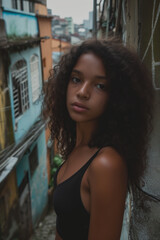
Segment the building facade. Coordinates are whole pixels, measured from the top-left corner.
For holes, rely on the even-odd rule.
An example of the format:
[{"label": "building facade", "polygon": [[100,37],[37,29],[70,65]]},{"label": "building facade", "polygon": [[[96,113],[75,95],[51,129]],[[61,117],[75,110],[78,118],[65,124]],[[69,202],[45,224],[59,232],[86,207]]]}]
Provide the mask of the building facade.
[{"label": "building facade", "polygon": [[160,64],[160,47],[159,43],[160,21],[160,1],[158,0],[149,1],[141,0],[112,0],[114,1],[107,0],[103,0],[99,6],[99,16],[97,24],[97,36],[100,37],[116,36],[122,39],[123,43],[134,48],[143,62],[151,72],[155,95],[154,110],[154,115],[153,130],[151,138],[150,147],[148,150],[148,165],[144,181],[146,185],[142,188],[145,192],[144,194],[147,200],[149,210],[146,214],[140,212],[136,215],[138,216],[136,222],[134,222],[136,238],[134,239],[143,239],[147,240],[152,239],[160,239],[160,234],[159,230],[160,222],[160,191],[159,187],[160,179],[160,161],[159,163],[160,155],[159,145],[160,139]]},{"label": "building facade", "polygon": [[0,1],[0,25],[1,29],[0,34],[0,110],[0,127],[1,129],[0,144],[0,233],[1,239],[9,240],[15,237],[19,239],[28,239],[33,229],[47,208],[48,198],[48,193],[47,154],[45,124],[41,116],[43,79],[47,78],[47,74],[43,72],[43,63],[41,43],[50,37],[40,33],[38,16],[34,13],[35,9],[35,3],[45,6],[47,1],[11,1]]}]

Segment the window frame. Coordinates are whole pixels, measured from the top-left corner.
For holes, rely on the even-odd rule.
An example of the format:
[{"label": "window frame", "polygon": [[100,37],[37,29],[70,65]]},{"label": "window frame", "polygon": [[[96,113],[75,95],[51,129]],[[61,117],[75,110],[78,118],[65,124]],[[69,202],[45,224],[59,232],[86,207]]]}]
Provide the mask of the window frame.
[{"label": "window frame", "polygon": [[26,60],[22,59],[19,59],[21,60],[16,61],[12,67],[11,71],[11,75],[13,90],[13,97],[14,113],[15,119],[22,115],[24,112],[28,110],[30,106],[29,95],[28,77],[28,73],[27,64]]},{"label": "window frame", "polygon": [[33,54],[30,59],[30,77],[31,81],[32,97],[32,102],[34,103],[40,98],[41,90],[40,75],[39,60],[39,56],[37,54]]}]

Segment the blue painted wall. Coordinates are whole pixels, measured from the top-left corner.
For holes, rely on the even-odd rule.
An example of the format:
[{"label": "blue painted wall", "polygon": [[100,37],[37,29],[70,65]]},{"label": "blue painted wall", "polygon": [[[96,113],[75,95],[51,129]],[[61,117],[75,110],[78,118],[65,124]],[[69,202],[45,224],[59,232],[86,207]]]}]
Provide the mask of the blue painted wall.
[{"label": "blue painted wall", "polygon": [[31,200],[32,208],[33,224],[35,224],[37,219],[40,217],[44,209],[47,204],[48,200],[48,185],[47,170],[46,163],[47,165],[46,156],[46,147],[45,136],[45,132],[44,130],[39,138],[38,145],[39,162],[39,166],[37,170],[33,175],[31,181]]},{"label": "blue painted wall", "polygon": [[2,0],[2,6],[6,8],[12,8],[12,0]]},{"label": "blue painted wall", "polygon": [[45,136],[45,132],[43,129],[43,131],[35,142],[31,145],[30,149],[31,151],[34,147],[36,143],[37,144],[38,154],[38,161],[39,163],[35,171],[32,176],[31,176],[29,164],[29,153],[27,152],[23,157],[16,167],[17,177],[17,184],[19,187],[25,175],[25,172],[28,171],[29,173],[29,178],[31,198],[32,221],[33,225],[35,225],[39,219],[48,203],[48,181],[47,177],[46,160],[46,147]]},{"label": "blue painted wall", "polygon": [[8,9],[4,8],[3,13],[3,19],[5,20],[6,26],[7,35],[10,37],[12,36],[19,37],[33,37],[38,36],[38,21],[34,13],[28,13],[13,9]]},{"label": "blue painted wall", "polygon": [[[40,83],[40,87],[42,90],[42,82],[41,65],[41,61],[40,50],[39,46],[32,48],[28,48],[27,50],[19,52],[14,53],[10,55],[11,61],[9,72],[9,87],[11,99],[12,116],[13,122],[13,128],[15,129],[14,133],[15,137],[15,142],[17,143],[21,140],[22,136],[23,138],[28,131],[37,120],[41,112],[42,98],[33,103],[32,100],[31,78],[30,63],[30,59],[33,54],[36,54],[39,58],[39,71],[40,71],[39,75],[40,79],[39,78]],[[28,83],[29,97],[30,107],[20,116],[15,120],[14,114],[13,95],[13,89],[11,75],[11,69],[14,64],[21,59],[25,59],[27,63],[28,73]]]}]

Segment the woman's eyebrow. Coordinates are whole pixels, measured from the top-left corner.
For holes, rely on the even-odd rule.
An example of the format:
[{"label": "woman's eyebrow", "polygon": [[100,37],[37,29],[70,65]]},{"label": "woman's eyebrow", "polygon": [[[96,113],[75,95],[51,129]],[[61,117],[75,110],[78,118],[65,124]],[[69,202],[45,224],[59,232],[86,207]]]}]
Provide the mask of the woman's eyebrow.
[{"label": "woman's eyebrow", "polygon": [[[93,78],[101,80],[105,80],[106,82],[107,78],[105,75],[97,75]],[[80,75],[82,75],[84,74],[80,71],[76,69],[74,69],[73,68],[72,73],[76,73]]]},{"label": "woman's eyebrow", "polygon": [[107,77],[105,76],[97,75],[96,74],[95,79],[106,80],[107,80]]},{"label": "woman's eyebrow", "polygon": [[75,69],[74,70],[73,68],[72,73],[76,73],[82,75],[82,74],[79,70]]}]

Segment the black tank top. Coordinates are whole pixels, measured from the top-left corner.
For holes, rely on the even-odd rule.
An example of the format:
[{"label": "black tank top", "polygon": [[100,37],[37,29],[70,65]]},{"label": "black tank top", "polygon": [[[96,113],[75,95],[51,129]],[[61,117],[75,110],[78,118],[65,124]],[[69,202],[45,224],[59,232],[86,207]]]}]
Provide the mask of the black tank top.
[{"label": "black tank top", "polygon": [[70,177],[61,183],[57,185],[57,176],[60,169],[62,165],[59,167],[55,175],[54,181],[54,185],[55,187],[53,196],[54,206],[55,211],[57,215],[57,219],[56,226],[58,234],[60,235],[63,240],[86,240],[88,239],[88,235],[89,225],[90,216],[86,209],[85,209],[81,199],[80,192],[80,187],[83,175],[89,166],[100,150],[100,148],[79,170]]}]

